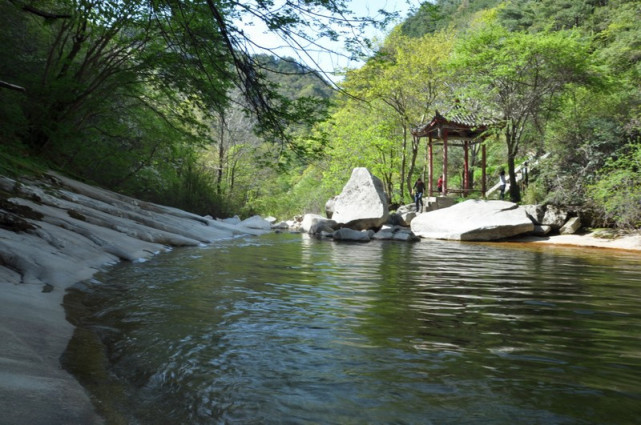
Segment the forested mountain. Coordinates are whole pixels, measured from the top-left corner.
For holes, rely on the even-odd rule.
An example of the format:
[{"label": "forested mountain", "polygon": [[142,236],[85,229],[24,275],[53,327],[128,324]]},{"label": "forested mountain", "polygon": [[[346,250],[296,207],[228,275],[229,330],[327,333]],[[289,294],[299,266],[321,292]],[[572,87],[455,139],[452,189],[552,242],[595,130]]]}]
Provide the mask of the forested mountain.
[{"label": "forested mountain", "polygon": [[406,19],[400,26],[403,35],[414,37],[420,37],[426,34],[438,31],[445,30],[449,27],[460,26],[465,26],[470,20],[472,15],[477,12],[494,7],[501,3],[501,0],[470,0],[466,1],[456,0],[441,0],[434,2],[424,1],[417,11]]},{"label": "forested mountain", "polygon": [[295,59],[289,57],[281,58],[272,55],[262,54],[256,56],[256,60],[264,71],[268,79],[278,86],[278,91],[284,96],[290,99],[295,99],[303,97],[313,97],[325,99],[331,98],[334,92],[329,85],[318,72],[298,63]]},{"label": "forested mountain", "polygon": [[[425,173],[427,162],[425,142],[412,138],[411,130],[439,111],[453,110],[484,116],[500,124],[486,140],[490,186],[502,168],[514,179],[520,162],[546,157],[532,169],[529,186],[512,185],[510,196],[516,202],[569,204],[598,223],[638,229],[641,224],[640,134],[641,130],[641,3],[637,0],[439,0],[426,2],[375,46],[375,53],[359,68],[346,71],[337,91],[331,91],[318,74],[288,58],[252,53],[260,41],[248,39],[239,23],[259,19],[294,45],[316,46],[321,36],[333,39],[344,33],[332,25],[346,24],[352,33],[365,21],[353,20],[342,3],[322,0],[311,4],[286,1],[281,9],[267,2],[99,0],[5,0],[0,3],[0,153],[3,173],[39,162],[117,190],[147,199],[213,215],[262,213],[281,216],[321,210],[326,200],[340,191],[354,166],[365,166],[382,179],[393,202],[409,202],[412,180]],[[474,150],[470,158],[475,185],[481,180],[479,151]],[[453,171],[461,168],[462,156],[454,152],[447,161]],[[456,171],[448,179],[455,188],[462,177]]]}]

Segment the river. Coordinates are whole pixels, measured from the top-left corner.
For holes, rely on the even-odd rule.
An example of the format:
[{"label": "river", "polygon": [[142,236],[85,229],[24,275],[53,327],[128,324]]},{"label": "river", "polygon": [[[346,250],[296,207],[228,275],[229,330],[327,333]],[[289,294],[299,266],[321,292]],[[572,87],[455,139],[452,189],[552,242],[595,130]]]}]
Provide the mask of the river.
[{"label": "river", "polygon": [[426,241],[412,244],[395,242],[341,243],[315,240],[304,235],[272,234],[261,237],[230,240],[199,248],[181,248],[142,263],[120,264],[69,291],[65,301],[68,318],[78,327],[62,362],[90,391],[99,410],[110,424],[603,424],[638,424],[641,419],[641,255],[614,251],[519,245]]}]

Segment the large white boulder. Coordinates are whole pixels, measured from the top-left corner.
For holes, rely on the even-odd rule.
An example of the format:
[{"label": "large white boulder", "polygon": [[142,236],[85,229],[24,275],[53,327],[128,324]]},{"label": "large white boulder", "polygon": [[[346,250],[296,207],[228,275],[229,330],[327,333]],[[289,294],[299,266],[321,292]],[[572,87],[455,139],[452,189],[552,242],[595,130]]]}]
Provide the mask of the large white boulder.
[{"label": "large white boulder", "polygon": [[372,175],[366,168],[360,167],[353,170],[350,179],[344,187],[340,195],[337,196],[334,203],[334,212],[331,218],[343,226],[358,230],[377,228],[384,224],[387,221],[389,214],[387,203],[387,198],[382,181],[378,178]]},{"label": "large white boulder", "polygon": [[413,233],[422,238],[455,240],[482,241],[496,240],[518,235],[524,233],[530,232],[534,229],[534,225],[524,210],[512,202],[500,201],[469,200],[450,207],[429,212],[418,215],[411,223],[411,229]]}]

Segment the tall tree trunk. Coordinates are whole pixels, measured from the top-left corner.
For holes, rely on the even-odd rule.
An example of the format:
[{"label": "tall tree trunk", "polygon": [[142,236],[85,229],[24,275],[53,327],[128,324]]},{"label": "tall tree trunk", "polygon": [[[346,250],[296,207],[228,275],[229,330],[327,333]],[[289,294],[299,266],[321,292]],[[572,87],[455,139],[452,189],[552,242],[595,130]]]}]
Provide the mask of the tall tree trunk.
[{"label": "tall tree trunk", "polygon": [[516,157],[518,144],[516,139],[516,135],[509,127],[506,131],[506,136],[508,152],[507,157],[508,166],[509,184],[509,190],[510,198],[512,202],[520,202],[520,192],[519,185],[517,184],[515,168],[515,159]]},{"label": "tall tree trunk", "polygon": [[412,137],[412,148],[410,161],[410,165],[408,171],[407,170],[406,183],[408,188],[408,192],[410,192],[410,196],[413,188],[412,182],[412,178],[414,170],[416,166],[416,162],[418,155],[420,143],[418,138]]},{"label": "tall tree trunk", "polygon": [[401,196],[400,203],[402,204],[404,203],[405,187],[405,180],[407,164],[407,130],[406,126],[403,126],[403,137],[402,152],[402,156],[400,182],[400,198]]},{"label": "tall tree trunk", "polygon": [[218,154],[218,159],[217,182],[217,192],[219,196],[222,192],[222,187],[223,173],[225,150],[224,142],[224,138],[225,118],[223,112],[219,116],[220,130],[220,134]]}]

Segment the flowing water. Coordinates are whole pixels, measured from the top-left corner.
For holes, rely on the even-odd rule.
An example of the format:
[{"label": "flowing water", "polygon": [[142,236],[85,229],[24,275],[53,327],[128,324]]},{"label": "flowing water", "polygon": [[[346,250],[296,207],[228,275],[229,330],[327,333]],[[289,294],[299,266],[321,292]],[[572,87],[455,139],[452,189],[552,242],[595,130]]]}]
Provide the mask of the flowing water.
[{"label": "flowing water", "polygon": [[120,265],[69,292],[66,301],[68,316],[78,327],[63,361],[93,394],[96,405],[110,424],[610,424],[641,424],[641,255],[600,250],[445,242],[351,244],[320,241],[299,235],[284,234],[220,242],[208,247],[179,249],[146,262]]}]

